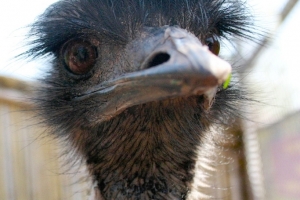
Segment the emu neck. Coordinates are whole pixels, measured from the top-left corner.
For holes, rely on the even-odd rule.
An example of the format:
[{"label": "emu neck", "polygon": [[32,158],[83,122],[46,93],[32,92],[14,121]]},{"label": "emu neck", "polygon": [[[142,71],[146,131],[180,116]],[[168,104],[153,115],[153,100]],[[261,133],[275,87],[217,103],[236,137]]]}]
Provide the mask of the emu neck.
[{"label": "emu neck", "polygon": [[193,170],[195,165],[197,148],[199,147],[200,143],[201,134],[204,128],[201,119],[200,113],[204,113],[199,105],[200,98],[192,98],[168,100],[161,102],[155,102],[133,107],[128,109],[113,119],[102,124],[92,130],[92,135],[87,142],[83,153],[87,158],[87,164],[92,175],[97,183],[101,195],[101,199],[185,199],[194,174]]}]

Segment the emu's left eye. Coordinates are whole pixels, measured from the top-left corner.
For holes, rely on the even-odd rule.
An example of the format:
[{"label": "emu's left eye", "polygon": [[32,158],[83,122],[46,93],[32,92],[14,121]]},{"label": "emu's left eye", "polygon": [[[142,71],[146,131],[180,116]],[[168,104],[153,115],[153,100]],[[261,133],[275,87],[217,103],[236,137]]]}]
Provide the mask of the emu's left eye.
[{"label": "emu's left eye", "polygon": [[209,49],[213,54],[218,55],[220,51],[220,43],[216,37],[214,36],[210,36],[212,37],[208,37],[205,41],[205,42]]},{"label": "emu's left eye", "polygon": [[73,73],[78,75],[82,75],[85,74],[90,71],[96,62],[96,60],[98,56],[97,52],[97,48],[89,42],[84,40],[79,39],[75,39],[66,43],[62,53],[64,57],[64,61],[68,69]]}]

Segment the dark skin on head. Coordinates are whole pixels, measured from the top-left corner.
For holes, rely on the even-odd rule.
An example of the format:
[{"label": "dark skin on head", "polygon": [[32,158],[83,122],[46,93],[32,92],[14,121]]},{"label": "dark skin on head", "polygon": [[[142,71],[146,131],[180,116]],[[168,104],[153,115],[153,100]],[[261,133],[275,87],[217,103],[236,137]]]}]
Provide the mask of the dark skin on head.
[{"label": "dark skin on head", "polygon": [[208,130],[211,125],[215,124],[228,126],[229,117],[234,117],[237,102],[241,97],[238,88],[230,87],[224,90],[221,86],[231,72],[231,66],[217,56],[219,52],[219,40],[236,36],[249,38],[248,28],[250,24],[242,3],[238,1],[204,0],[176,0],[172,1],[128,0],[113,1],[109,0],[71,0],[55,3],[33,24],[31,33],[34,37],[31,48],[25,55],[35,56],[53,55],[52,67],[43,81],[44,85],[40,90],[36,101],[46,122],[57,136],[65,139],[86,162],[88,169],[96,184],[95,199],[184,199],[189,198],[194,175],[194,170],[199,150],[209,135]]}]

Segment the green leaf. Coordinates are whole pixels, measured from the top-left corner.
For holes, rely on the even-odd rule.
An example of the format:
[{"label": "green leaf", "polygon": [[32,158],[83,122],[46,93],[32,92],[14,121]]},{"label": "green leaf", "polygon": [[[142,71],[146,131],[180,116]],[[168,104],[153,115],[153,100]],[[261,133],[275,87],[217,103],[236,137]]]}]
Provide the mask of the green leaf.
[{"label": "green leaf", "polygon": [[227,89],[231,81],[231,73],[223,84],[223,89]]}]

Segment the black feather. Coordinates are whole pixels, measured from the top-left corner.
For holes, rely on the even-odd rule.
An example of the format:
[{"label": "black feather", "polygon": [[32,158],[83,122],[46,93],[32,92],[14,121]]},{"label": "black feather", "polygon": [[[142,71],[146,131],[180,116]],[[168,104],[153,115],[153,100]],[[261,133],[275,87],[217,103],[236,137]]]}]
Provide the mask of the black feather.
[{"label": "black feather", "polygon": [[172,26],[176,25],[191,32],[198,37],[204,37],[210,34],[214,34],[220,37],[229,38],[233,35],[252,39],[254,30],[250,14],[246,12],[246,8],[243,2],[236,0],[181,0],[165,1],[159,0],[155,1],[137,0],[125,0],[115,1],[105,0],[101,1],[97,0],[83,0],[79,1],[60,1],[50,6],[44,14],[40,16],[38,21],[32,25],[31,37],[35,39],[31,42],[32,48],[26,53],[30,56],[38,56],[52,53],[56,53],[63,43],[74,37],[83,37],[86,35],[95,35],[100,38],[103,43],[112,43],[125,45],[135,37],[143,27],[154,27],[167,25]]},{"label": "black feather", "polygon": [[[229,39],[236,37],[251,39],[254,31],[251,17],[242,1],[234,0],[81,0],[64,0],[56,3],[49,7],[32,26],[30,34],[30,50],[23,54],[33,58],[41,56],[53,55],[52,67],[42,81],[43,85],[39,90],[36,100],[40,113],[45,118],[45,123],[51,127],[53,134],[69,142],[72,146],[84,159],[104,199],[186,199],[191,189],[191,183],[193,179],[195,165],[199,147],[204,157],[212,154],[205,143],[218,136],[207,133],[212,125],[225,126],[232,126],[235,119],[239,117],[241,113],[237,109],[247,98],[238,84],[233,84],[227,89],[219,88],[213,105],[208,113],[202,106],[203,96],[183,97],[148,103],[131,107],[109,120],[100,123],[99,116],[106,114],[99,112],[99,106],[108,100],[91,98],[84,101],[74,101],[77,96],[95,85],[128,72],[135,71],[125,53],[125,49],[148,27],[177,26],[188,31],[198,37],[203,42],[207,37],[212,35],[221,39]],[[75,38],[79,38],[87,41],[95,40],[99,42],[97,65],[87,74],[80,76],[75,75],[66,70],[62,53],[65,43]]]}]

